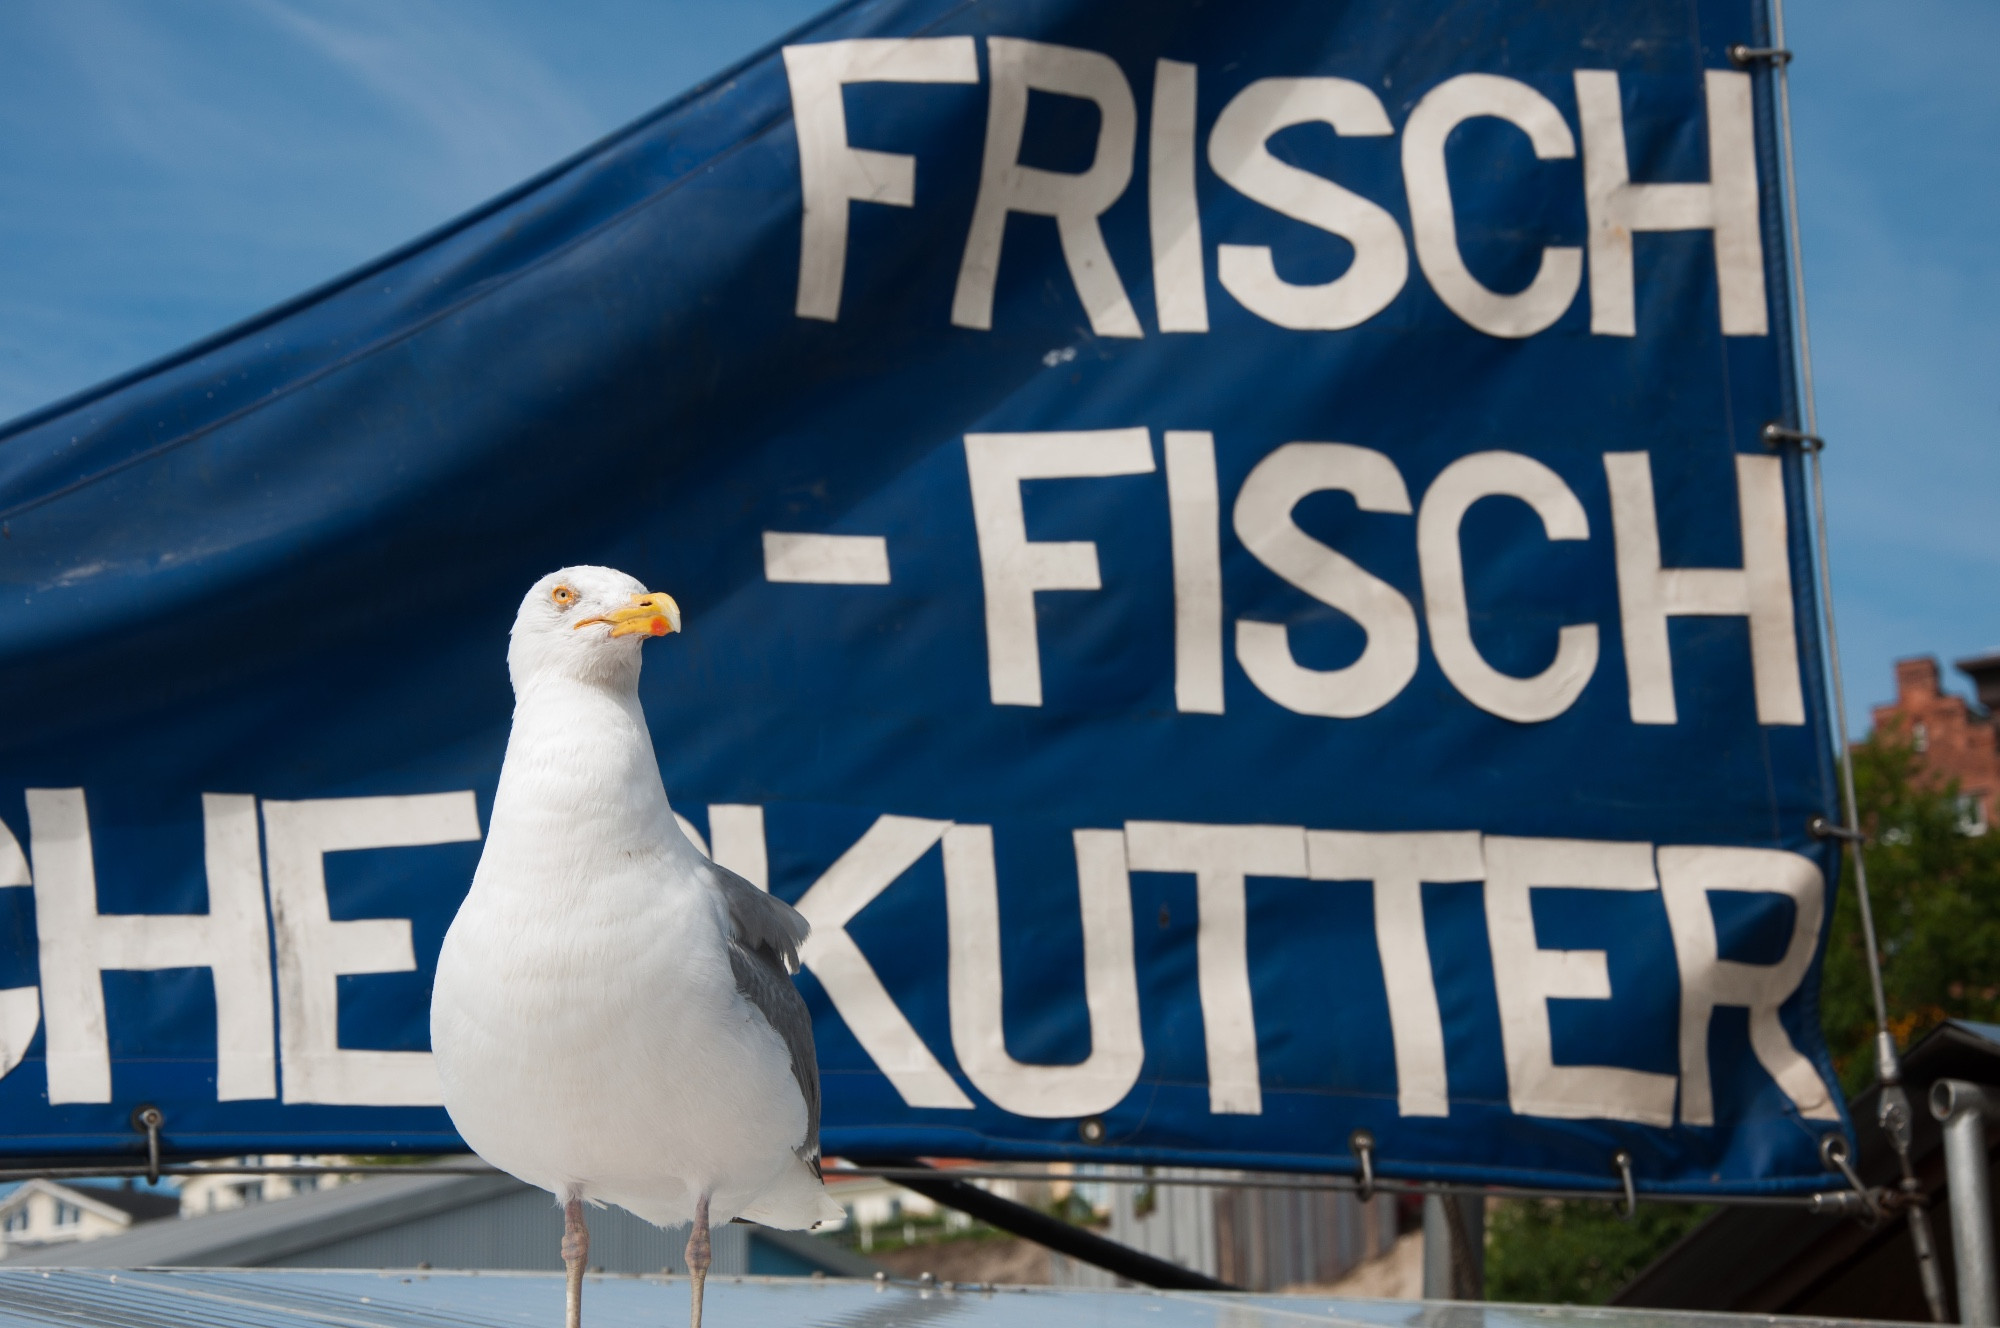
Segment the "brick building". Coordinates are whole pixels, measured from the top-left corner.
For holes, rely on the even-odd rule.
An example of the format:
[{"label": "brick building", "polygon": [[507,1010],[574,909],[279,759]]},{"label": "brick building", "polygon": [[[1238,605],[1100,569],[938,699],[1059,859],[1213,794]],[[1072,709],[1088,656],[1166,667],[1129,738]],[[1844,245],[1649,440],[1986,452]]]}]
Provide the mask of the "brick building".
[{"label": "brick building", "polygon": [[1873,721],[1878,730],[1897,728],[1918,752],[1925,769],[1940,780],[1956,780],[1965,803],[1966,825],[1977,833],[2000,821],[2000,730],[1991,714],[2000,704],[2000,652],[1958,661],[1956,667],[1973,681],[1979,700],[1979,708],[1941,690],[1940,667],[1935,657],[1900,659],[1895,665],[1897,700],[1892,704],[1873,707]]}]

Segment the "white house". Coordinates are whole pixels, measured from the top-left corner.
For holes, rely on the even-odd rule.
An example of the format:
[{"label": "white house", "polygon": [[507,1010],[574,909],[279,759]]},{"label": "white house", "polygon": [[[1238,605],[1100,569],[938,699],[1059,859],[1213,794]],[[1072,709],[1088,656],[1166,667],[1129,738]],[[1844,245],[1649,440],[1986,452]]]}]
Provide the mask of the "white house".
[{"label": "white house", "polygon": [[908,1220],[931,1221],[938,1213],[938,1205],[932,1200],[877,1177],[845,1174],[836,1167],[828,1167],[824,1174],[827,1191],[843,1209],[842,1221],[821,1228],[828,1231],[856,1227],[861,1234],[862,1248],[872,1248],[874,1228],[896,1226]]},{"label": "white house", "polygon": [[0,1257],[36,1247],[83,1241],[124,1233],[138,1223],[173,1216],[180,1210],[180,1200],[173,1194],[66,1184],[38,1178],[22,1184],[0,1199]]},{"label": "white house", "polygon": [[[185,1176],[180,1179],[180,1215],[189,1216],[229,1211],[272,1200],[288,1198],[359,1179],[354,1176],[328,1175],[238,1175],[218,1176]],[[270,1154],[230,1159],[246,1167],[315,1164],[336,1164],[343,1159],[334,1157]]]},{"label": "white house", "polygon": [[[914,1239],[916,1224],[942,1219],[948,1231],[968,1228],[973,1220],[962,1212],[942,1207],[934,1201],[880,1177],[854,1175],[845,1169],[846,1164],[837,1159],[826,1169],[824,1177],[828,1192],[842,1208],[842,1219],[821,1228],[822,1233],[854,1228],[858,1248],[865,1253],[874,1249],[876,1229],[904,1227],[903,1239]],[[1023,1178],[981,1178],[967,1182],[1002,1197],[1043,1211],[1069,1196],[1076,1184],[1068,1178],[1069,1164],[1039,1165],[932,1160],[944,1179],[957,1170],[976,1166],[983,1170],[1021,1170]],[[1059,1174],[1054,1180],[1043,1178],[1051,1171]]]}]

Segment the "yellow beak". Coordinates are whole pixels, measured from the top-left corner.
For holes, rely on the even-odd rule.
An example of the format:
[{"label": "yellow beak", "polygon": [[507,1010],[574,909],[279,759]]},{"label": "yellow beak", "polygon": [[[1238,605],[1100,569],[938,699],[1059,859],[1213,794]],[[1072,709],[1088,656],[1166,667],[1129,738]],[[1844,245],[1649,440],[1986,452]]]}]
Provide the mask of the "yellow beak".
[{"label": "yellow beak", "polygon": [[603,623],[611,625],[610,637],[630,635],[662,636],[681,630],[681,613],[672,597],[662,592],[649,592],[631,596],[631,606],[601,616],[584,619],[573,625],[578,630],[593,624]]}]

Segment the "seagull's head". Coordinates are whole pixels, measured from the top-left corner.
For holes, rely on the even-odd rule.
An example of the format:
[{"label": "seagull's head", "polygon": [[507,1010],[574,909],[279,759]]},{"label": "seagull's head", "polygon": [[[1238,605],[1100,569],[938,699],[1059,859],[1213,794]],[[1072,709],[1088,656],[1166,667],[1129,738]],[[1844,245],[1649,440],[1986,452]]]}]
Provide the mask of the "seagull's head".
[{"label": "seagull's head", "polygon": [[636,682],[641,642],[681,630],[681,613],[671,595],[649,590],[635,578],[609,567],[577,566],[556,571],[538,580],[522,600],[511,634],[508,665],[517,692],[529,681],[549,673],[607,683],[624,677]]}]

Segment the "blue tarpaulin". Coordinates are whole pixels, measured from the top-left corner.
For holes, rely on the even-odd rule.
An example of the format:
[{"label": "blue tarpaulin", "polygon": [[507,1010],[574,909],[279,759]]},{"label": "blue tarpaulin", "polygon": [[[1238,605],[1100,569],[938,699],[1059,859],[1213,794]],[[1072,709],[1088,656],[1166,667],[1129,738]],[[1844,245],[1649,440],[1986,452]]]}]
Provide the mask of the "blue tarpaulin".
[{"label": "blue tarpaulin", "polygon": [[816,1018],[828,1151],[1352,1171],[1357,1128],[1386,1175],[1609,1187],[1624,1149],[1643,1189],[1732,1192],[1822,1187],[1819,1139],[1846,1128],[1815,1005],[1835,859],[1806,826],[1831,810],[1831,764],[1798,463],[1759,440],[1793,406],[1770,85],[1724,52],[1769,36],[1754,0],[1199,5],[1191,0],[880,0],[850,5],[488,206],[341,281],[0,433],[0,1109],[0,1150],[17,1158],[131,1153],[135,1107],[157,1104],[177,1153],[439,1151],[456,1145],[426,1049],[429,974],[476,860],[509,720],[505,634],[525,588],[559,565],[612,564],[679,599],[687,631],[648,647],[642,693],[669,794],[704,852],[797,904],[815,926],[800,981]]}]

